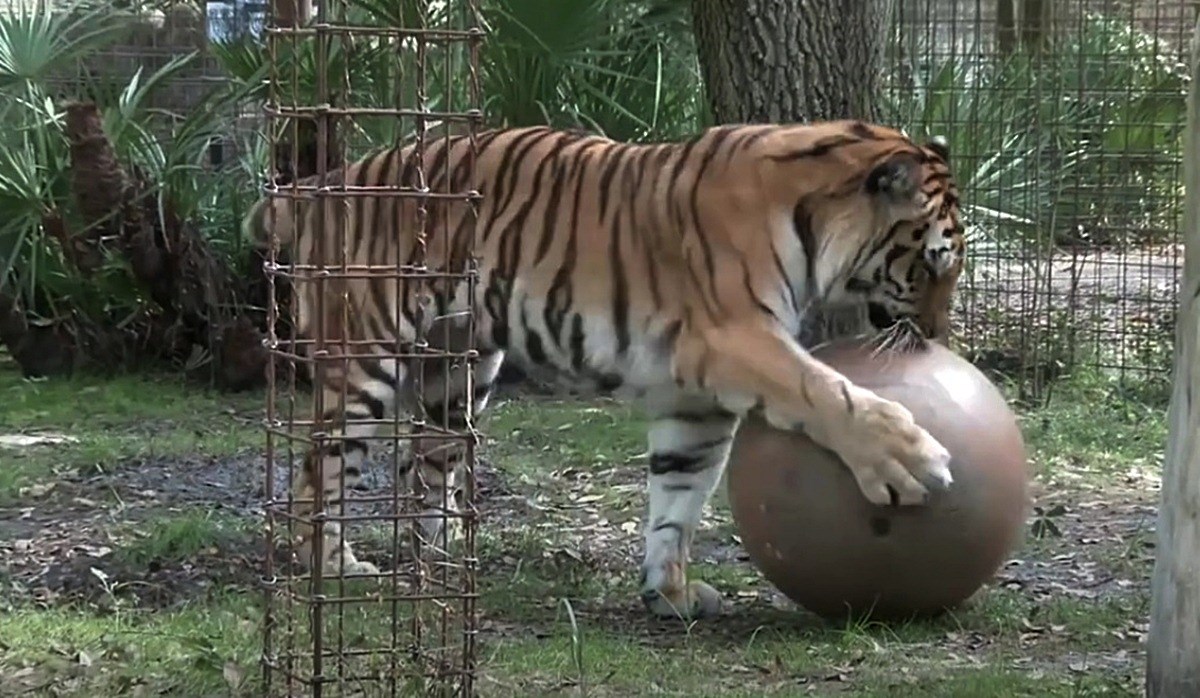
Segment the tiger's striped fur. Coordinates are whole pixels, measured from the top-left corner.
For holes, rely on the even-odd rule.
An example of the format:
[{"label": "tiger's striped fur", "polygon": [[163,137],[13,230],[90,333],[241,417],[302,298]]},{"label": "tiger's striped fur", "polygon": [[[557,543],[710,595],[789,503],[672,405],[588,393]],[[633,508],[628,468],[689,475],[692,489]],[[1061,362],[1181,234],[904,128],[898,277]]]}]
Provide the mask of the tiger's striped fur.
[{"label": "tiger's striped fur", "polygon": [[[739,417],[757,408],[778,428],[800,428],[842,456],[867,498],[878,505],[922,503],[930,490],[951,485],[947,452],[900,406],[854,384],[810,356],[796,339],[815,314],[838,308],[863,308],[876,328],[909,321],[928,337],[945,337],[949,305],[965,256],[957,193],[943,146],[917,144],[895,130],[855,120],[801,125],[736,125],[716,127],[680,143],[626,144],[583,133],[536,127],[495,130],[479,135],[474,181],[468,181],[470,143],[465,136],[438,140],[425,147],[423,170],[431,191],[477,189],[483,196],[474,224],[464,203],[431,202],[426,213],[431,236],[425,255],[432,269],[462,269],[472,245],[479,262],[475,413],[484,410],[503,356],[516,361],[529,373],[640,400],[651,419],[642,599],[657,614],[703,615],[720,607],[715,589],[686,577],[689,546],[705,503],[718,483]],[[415,289],[390,278],[331,280],[324,301],[327,335],[411,342],[424,311]],[[393,265],[414,258],[417,211],[413,203],[359,196],[330,210],[324,226],[326,247],[336,248],[337,216],[346,213],[347,264]],[[405,366],[366,357],[324,377],[328,405],[347,387],[347,403],[326,417],[383,417],[402,393],[424,402],[431,415],[462,424],[465,404],[441,405],[441,383],[417,395],[407,388]],[[286,198],[262,200],[246,221],[249,233],[266,245],[269,225],[296,262],[340,264],[342,259],[319,259],[317,207],[303,200],[294,213]],[[330,504],[341,502],[340,475],[354,484],[367,449],[364,427],[353,427],[333,452],[310,455],[295,484],[299,498],[311,497],[319,486]],[[413,148],[399,145],[363,158],[335,176],[352,187],[419,182]],[[339,527],[327,524],[323,560],[311,560],[310,539],[300,543],[303,561],[373,573],[339,538]],[[454,485],[454,457],[420,469],[431,512]],[[468,308],[465,288],[446,283],[433,290],[433,306],[443,315]],[[299,300],[298,323],[302,334],[314,332],[318,300],[310,283]]]}]

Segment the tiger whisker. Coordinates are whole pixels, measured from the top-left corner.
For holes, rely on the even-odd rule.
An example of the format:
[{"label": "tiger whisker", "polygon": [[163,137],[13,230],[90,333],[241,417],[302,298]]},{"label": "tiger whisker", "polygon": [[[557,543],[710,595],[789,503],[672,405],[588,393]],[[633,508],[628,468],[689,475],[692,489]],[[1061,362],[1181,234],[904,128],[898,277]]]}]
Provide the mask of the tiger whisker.
[{"label": "tiger whisker", "polygon": [[913,321],[908,319],[902,319],[874,336],[870,341],[873,358],[877,358],[885,352],[897,352],[902,353],[918,351],[926,347],[926,341]]}]

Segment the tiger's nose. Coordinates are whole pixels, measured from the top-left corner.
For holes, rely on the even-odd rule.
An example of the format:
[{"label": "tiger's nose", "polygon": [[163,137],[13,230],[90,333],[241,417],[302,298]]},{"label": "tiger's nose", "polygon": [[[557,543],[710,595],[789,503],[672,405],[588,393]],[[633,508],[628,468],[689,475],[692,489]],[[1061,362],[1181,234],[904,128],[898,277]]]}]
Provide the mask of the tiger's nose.
[{"label": "tiger's nose", "polygon": [[925,248],[923,256],[925,265],[931,276],[937,277],[944,270],[945,260],[950,251],[945,248]]}]

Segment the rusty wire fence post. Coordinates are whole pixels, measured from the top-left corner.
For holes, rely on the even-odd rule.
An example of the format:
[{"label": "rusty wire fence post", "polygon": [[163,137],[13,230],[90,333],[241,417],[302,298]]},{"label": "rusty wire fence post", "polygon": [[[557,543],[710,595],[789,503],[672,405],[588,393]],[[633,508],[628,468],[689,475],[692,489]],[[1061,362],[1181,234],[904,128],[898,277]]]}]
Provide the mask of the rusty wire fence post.
[{"label": "rusty wire fence post", "polygon": [[[266,695],[473,695],[476,663],[475,430],[471,412],[474,308],[456,313],[432,301],[434,284],[461,290],[472,299],[477,276],[471,251],[454,267],[434,253],[450,236],[445,207],[464,206],[472,216],[479,198],[471,188],[475,132],[482,117],[478,57],[481,39],[478,0],[379,2],[371,0],[313,0],[309,16],[303,0],[277,0],[266,33],[269,67],[266,130],[274,164],[264,192],[310,228],[289,247],[274,239],[265,266],[271,289],[265,485],[266,547],[262,674]],[[405,484],[405,467],[426,457],[419,443],[460,449],[465,455],[456,506],[443,500],[442,536],[431,544],[415,545],[418,512],[427,504]],[[343,410],[365,389],[342,379],[360,359],[393,376],[407,375],[414,393],[440,384],[444,405],[460,399],[466,407],[465,425],[430,419],[420,400],[414,407],[392,396],[384,417]],[[470,138],[466,177],[432,187],[425,176],[424,152],[437,138]],[[373,177],[343,177],[340,167],[397,142],[412,147],[416,167],[403,178],[395,167]],[[311,530],[315,560],[346,542],[379,570],[333,571],[303,564],[291,542]],[[314,447],[343,492],[340,501],[318,486],[308,510],[293,484]],[[374,254],[379,246],[363,242],[380,236],[415,238],[412,254]],[[412,308],[418,319],[412,341],[399,341],[394,332],[399,307]],[[345,467],[351,442],[369,446],[367,462]],[[351,489],[344,482],[361,464],[362,486]],[[273,239],[280,223],[274,206],[266,218]],[[311,314],[302,328],[295,313],[302,304]],[[451,341],[448,318],[465,329]],[[449,380],[451,370],[466,371],[464,381]]]},{"label": "rusty wire fence post", "polygon": [[1159,396],[1169,381],[1180,255],[1182,134],[1187,83],[1186,56],[1189,33],[1200,2],[1192,0],[897,0],[888,61],[887,118],[912,130],[947,136],[963,197],[971,255],[956,313],[962,349],[978,364],[1016,385],[1019,395],[1036,401],[1048,397],[1056,380],[1081,367],[1112,377],[1121,385]]}]

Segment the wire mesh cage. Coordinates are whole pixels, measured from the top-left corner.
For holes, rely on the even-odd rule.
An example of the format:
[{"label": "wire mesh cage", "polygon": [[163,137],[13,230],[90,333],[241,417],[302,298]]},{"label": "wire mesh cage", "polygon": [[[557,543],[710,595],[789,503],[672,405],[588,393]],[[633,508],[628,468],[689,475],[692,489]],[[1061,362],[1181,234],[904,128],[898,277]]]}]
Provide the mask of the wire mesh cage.
[{"label": "wire mesh cage", "polygon": [[[476,659],[475,452],[477,436],[472,415],[473,317],[470,309],[453,312],[443,299],[460,294],[474,298],[475,268],[470,252],[447,259],[447,206],[475,207],[478,195],[469,189],[471,156],[464,158],[462,179],[429,181],[424,174],[426,150],[439,139],[467,138],[471,146],[479,119],[478,45],[482,39],[476,2],[277,1],[265,31],[269,61],[267,129],[275,166],[265,192],[272,200],[264,223],[273,238],[266,268],[272,287],[266,478],[267,547],[263,674],[268,695],[472,695]],[[355,168],[355,161],[398,142],[408,149],[380,169]]]},{"label": "wire mesh cage", "polygon": [[1200,3],[1191,0],[899,0],[889,55],[888,118],[925,134],[947,137],[964,197],[972,253],[957,311],[963,349],[980,364],[1014,381],[1026,398],[1045,397],[1055,378],[1081,365],[1110,372],[1123,382],[1164,384],[1169,371],[1181,253],[1179,231],[1183,203],[1180,170],[1187,79],[1185,59],[1190,28]]}]

